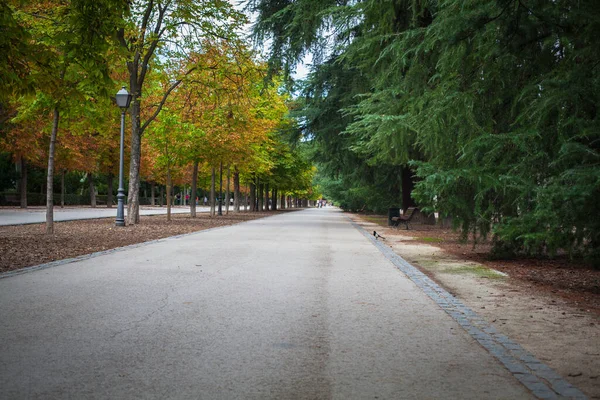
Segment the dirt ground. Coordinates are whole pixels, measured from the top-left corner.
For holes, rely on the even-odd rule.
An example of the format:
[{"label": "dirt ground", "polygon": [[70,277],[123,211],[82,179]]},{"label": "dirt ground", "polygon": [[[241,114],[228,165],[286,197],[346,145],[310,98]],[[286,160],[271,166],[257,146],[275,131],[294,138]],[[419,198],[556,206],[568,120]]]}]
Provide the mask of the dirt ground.
[{"label": "dirt ground", "polygon": [[384,237],[384,241],[399,255],[416,266],[503,333],[514,340],[581,390],[592,399],[600,399],[600,271],[589,265],[583,265],[562,260],[532,260],[490,261],[487,256],[490,246],[484,243],[474,247],[472,243],[460,243],[458,234],[447,228],[413,223],[411,230],[387,228],[387,216],[349,215],[356,222],[369,231],[375,230]]},{"label": "dirt ground", "polygon": [[172,220],[168,222],[165,215],[149,216],[141,216],[140,224],[123,227],[115,227],[113,218],[60,222],[55,222],[55,235],[45,235],[45,224],[39,224],[8,226],[0,226],[0,273],[49,262],[148,241],[223,226],[230,225],[249,220],[260,218],[277,213],[290,211],[277,211],[275,212],[230,214],[212,218],[206,213],[198,213],[196,218],[192,218],[187,214],[172,214]]}]

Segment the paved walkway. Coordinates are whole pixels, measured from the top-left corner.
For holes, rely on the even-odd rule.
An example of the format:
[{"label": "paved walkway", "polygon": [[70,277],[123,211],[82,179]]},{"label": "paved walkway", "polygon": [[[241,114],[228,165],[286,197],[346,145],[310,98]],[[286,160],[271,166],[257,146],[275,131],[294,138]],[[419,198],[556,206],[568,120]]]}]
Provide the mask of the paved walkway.
[{"label": "paved walkway", "polygon": [[[117,211],[116,206],[112,208],[100,207],[96,208],[84,207],[79,208],[73,207],[62,208],[58,207],[54,207],[54,221],[60,221],[77,220],[101,218],[116,218]],[[5,208],[0,209],[0,226],[5,225],[16,225],[40,223],[45,222],[46,214],[45,208],[37,207],[27,209]],[[143,206],[140,210],[140,215],[157,215],[166,214],[166,207],[155,207]],[[189,213],[189,207],[178,206],[172,208],[172,213]],[[197,206],[197,212],[208,212],[210,207]],[[127,215],[127,209],[125,206],[125,215]]]},{"label": "paved walkway", "polygon": [[463,322],[454,318],[448,310],[450,301],[440,302],[415,277],[401,271],[370,238],[334,209],[310,209],[159,241],[0,280],[0,398],[100,398],[155,399],[178,398],[219,399],[521,399],[536,398],[519,377],[481,344]]}]

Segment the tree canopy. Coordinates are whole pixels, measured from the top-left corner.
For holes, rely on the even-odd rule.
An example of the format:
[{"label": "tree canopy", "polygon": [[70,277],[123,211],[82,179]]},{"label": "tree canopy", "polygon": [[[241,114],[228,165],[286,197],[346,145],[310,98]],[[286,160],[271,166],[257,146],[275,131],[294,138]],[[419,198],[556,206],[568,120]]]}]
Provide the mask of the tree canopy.
[{"label": "tree canopy", "polygon": [[452,217],[455,224],[474,236],[492,234],[497,255],[551,255],[564,251],[572,255],[600,256],[600,219],[588,216],[600,214],[596,200],[600,194],[600,133],[597,114],[600,56],[596,35],[600,22],[600,9],[596,1],[484,0],[311,1],[254,0],[248,4],[260,17],[255,27],[257,38],[270,46],[271,68],[288,72],[309,52],[315,53],[313,69],[303,86],[304,104],[301,114],[305,123],[303,134],[313,142],[315,159],[320,162],[324,192],[349,209],[364,204],[373,209],[414,202],[425,211]]},{"label": "tree canopy", "polygon": [[[174,183],[194,187],[213,167],[221,165],[233,169],[239,192],[239,180],[248,181],[260,175],[268,176],[284,190],[305,189],[312,165],[300,161],[299,155],[275,132],[287,121],[287,97],[278,77],[265,86],[266,67],[239,32],[247,18],[229,2],[218,0],[131,0],[49,0],[45,1],[9,0],[0,4],[1,39],[0,46],[6,56],[0,63],[1,93],[0,150],[10,153],[22,169],[27,163],[40,168],[47,165],[47,232],[52,233],[52,215],[55,171],[80,171],[89,181],[92,195],[94,175],[103,174],[109,181],[107,190],[112,193],[112,177],[118,172],[119,110],[114,101],[114,94],[123,84],[132,93],[130,109],[131,134],[126,140],[126,158],[130,160],[128,200],[128,223],[136,223],[142,179],[152,184]],[[278,158],[294,161],[298,174],[288,174]]]}]

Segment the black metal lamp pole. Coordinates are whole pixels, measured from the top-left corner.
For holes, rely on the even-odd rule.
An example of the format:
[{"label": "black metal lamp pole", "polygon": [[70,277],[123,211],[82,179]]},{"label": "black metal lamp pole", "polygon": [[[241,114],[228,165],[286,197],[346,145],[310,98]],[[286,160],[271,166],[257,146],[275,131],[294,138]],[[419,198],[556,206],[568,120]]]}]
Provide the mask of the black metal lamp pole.
[{"label": "black metal lamp pole", "polygon": [[120,144],[120,153],[119,176],[119,185],[117,197],[118,204],[117,207],[117,215],[115,225],[118,226],[125,226],[124,213],[124,199],[125,197],[123,184],[124,166],[124,141],[125,115],[126,111],[131,101],[132,96],[123,86],[122,89],[117,93],[116,98],[117,105],[121,108],[121,121]]}]

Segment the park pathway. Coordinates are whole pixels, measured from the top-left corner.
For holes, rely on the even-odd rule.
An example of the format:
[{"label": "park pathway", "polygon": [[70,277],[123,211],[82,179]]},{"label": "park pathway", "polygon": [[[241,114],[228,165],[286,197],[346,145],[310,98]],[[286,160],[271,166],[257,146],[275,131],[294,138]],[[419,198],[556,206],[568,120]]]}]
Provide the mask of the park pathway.
[{"label": "park pathway", "polygon": [[335,209],[309,209],[156,242],[0,280],[0,398],[211,399],[532,399],[531,392],[426,294],[386,258],[380,250]]},{"label": "park pathway", "polygon": [[[100,207],[95,208],[87,207],[70,207],[64,208],[54,207],[54,222],[76,220],[80,220],[100,218],[116,218],[117,209],[116,206],[112,208]],[[45,223],[46,219],[46,209],[41,207],[31,207],[27,209],[11,208],[0,208],[0,226]],[[162,215],[167,213],[167,207],[157,207],[143,206],[140,210],[140,215]],[[171,213],[189,213],[190,211],[189,207],[173,207]],[[197,212],[208,212],[210,207],[197,206]],[[127,207],[124,208],[125,216],[127,213]]]}]

